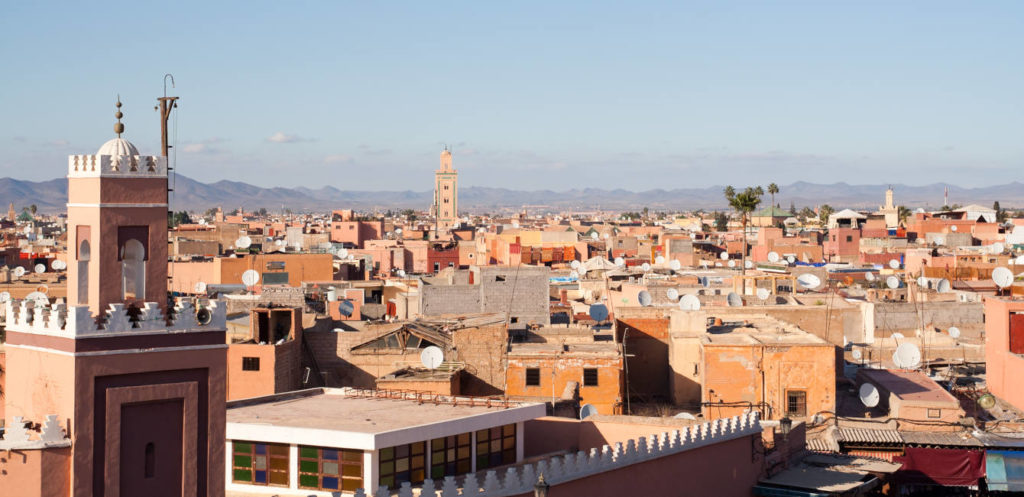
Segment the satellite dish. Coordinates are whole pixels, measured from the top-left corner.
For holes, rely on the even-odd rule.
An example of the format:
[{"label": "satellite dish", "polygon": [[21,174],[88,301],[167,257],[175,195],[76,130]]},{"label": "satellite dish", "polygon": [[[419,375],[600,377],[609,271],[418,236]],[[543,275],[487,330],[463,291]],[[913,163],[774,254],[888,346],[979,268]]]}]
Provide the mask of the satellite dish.
[{"label": "satellite dish", "polygon": [[254,270],[250,269],[243,272],[241,279],[243,284],[248,287],[252,287],[258,283],[260,279],[259,273]]},{"label": "satellite dish", "polygon": [[588,271],[586,267],[585,266],[581,266],[577,271],[580,277],[583,277]]},{"label": "satellite dish", "polygon": [[35,291],[30,293],[25,296],[24,300],[33,301],[36,306],[45,306],[49,304],[49,299],[47,295],[41,292]]},{"label": "satellite dish", "polygon": [[444,354],[442,349],[436,346],[428,346],[421,352],[420,359],[423,366],[432,370],[436,369],[444,362]]},{"label": "satellite dish", "polygon": [[200,293],[205,293],[207,288],[207,284],[204,282],[200,281],[195,284],[194,289],[195,293],[202,294]]},{"label": "satellite dish", "polygon": [[987,393],[977,398],[977,405],[984,409],[990,409],[996,406],[996,399],[991,393]]},{"label": "satellite dish", "polygon": [[727,263],[728,267],[731,268],[735,268],[736,264],[736,261],[734,260],[729,260]]},{"label": "satellite dish", "polygon": [[66,261],[62,260],[58,260],[57,263],[57,269],[60,270],[65,270],[67,269],[67,265]]},{"label": "satellite dish", "polygon": [[937,283],[936,288],[937,292],[941,293],[945,293],[951,291],[951,283],[946,279],[942,279]]},{"label": "satellite dish", "polygon": [[900,281],[898,277],[894,276],[888,276],[886,279],[886,285],[891,289],[896,289],[900,287]]},{"label": "satellite dish", "polygon": [[817,288],[821,285],[821,281],[819,277],[813,274],[809,273],[805,273],[800,275],[797,279],[798,284],[805,289],[810,290]]},{"label": "satellite dish", "polygon": [[45,273],[46,269],[46,265],[39,263],[41,264],[36,264],[34,267],[34,272],[38,274],[40,274]]},{"label": "satellite dish", "polygon": [[893,332],[891,335],[892,338],[898,340],[904,339],[905,337],[902,333],[898,332]]},{"label": "satellite dish", "polygon": [[958,231],[958,226],[954,225],[953,224],[950,228],[951,231],[954,232]]},{"label": "satellite dish", "polygon": [[638,303],[642,306],[647,306],[651,305],[652,301],[652,297],[650,293],[645,290],[639,292],[637,297]]},{"label": "satellite dish", "polygon": [[675,288],[669,288],[666,292],[666,296],[671,300],[676,301],[679,297],[679,293],[677,289]]},{"label": "satellite dish", "polygon": [[590,404],[585,404],[581,407],[579,416],[581,420],[582,420],[595,415],[598,414],[597,408]]},{"label": "satellite dish", "polygon": [[670,269],[674,271],[678,271],[681,269],[682,265],[680,261],[679,260],[673,259],[669,264]]},{"label": "satellite dish", "polygon": [[609,232],[608,234],[607,232],[602,234],[602,238],[606,240],[610,238]]},{"label": "satellite dish", "polygon": [[662,256],[660,255],[655,258],[655,263],[660,265],[665,263],[665,258]]},{"label": "satellite dish", "polygon": [[728,260],[729,260],[729,253],[727,252],[722,252],[720,255],[720,257],[723,261]]},{"label": "satellite dish", "polygon": [[890,259],[888,263],[889,267],[892,269],[899,269],[900,265],[900,262],[896,259]]},{"label": "satellite dish", "polygon": [[14,269],[14,275],[16,278],[20,278],[24,275],[26,271],[24,267],[19,266]]},{"label": "satellite dish", "polygon": [[571,279],[578,279],[579,277],[579,275],[578,271],[574,270],[572,270],[571,272],[570,270],[569,277]]},{"label": "satellite dish", "polygon": [[403,232],[402,228],[397,228],[393,231],[397,234],[401,234]]},{"label": "satellite dish", "polygon": [[343,300],[338,303],[338,310],[341,315],[347,317],[351,317],[354,312],[354,305],[351,301],[347,300]]},{"label": "satellite dish", "polygon": [[396,275],[400,278],[404,278],[406,277],[406,273],[405,270],[402,269],[398,269],[396,273]]},{"label": "satellite dish", "polygon": [[861,350],[859,349],[853,349],[851,353],[853,359],[857,360],[861,360],[863,355]]},{"label": "satellite dish", "polygon": [[346,258],[349,254],[347,249],[341,248],[342,249],[338,249],[337,254],[339,258]]},{"label": "satellite dish", "polygon": [[727,305],[731,307],[738,307],[743,306],[743,301],[742,297],[738,294],[734,292],[730,292],[727,296]]},{"label": "satellite dish", "polygon": [[51,269],[55,270],[59,270],[60,268],[60,263],[61,261],[57,259],[54,259],[50,264]]},{"label": "satellite dish", "polygon": [[252,242],[251,238],[245,235],[243,235],[236,240],[235,244],[237,248],[242,250],[246,249],[250,247]]},{"label": "satellite dish", "polygon": [[915,345],[911,343],[904,343],[897,347],[893,355],[893,361],[899,368],[906,369],[913,369],[920,365],[921,359],[921,354],[919,348]]},{"label": "satellite dish", "polygon": [[682,297],[679,301],[678,305],[681,310],[694,311],[699,310],[701,306],[700,299],[696,296],[691,294],[687,294]]},{"label": "satellite dish", "polygon": [[756,292],[757,297],[761,300],[764,301],[768,299],[770,295],[770,291],[768,289],[764,288],[758,288]]},{"label": "satellite dish", "polygon": [[642,271],[644,272],[648,272],[651,270],[651,266],[650,264],[645,262],[641,266]]},{"label": "satellite dish", "polygon": [[283,239],[279,239],[275,241],[274,244],[279,247],[283,247],[286,245],[286,241]]},{"label": "satellite dish", "polygon": [[591,233],[591,238],[594,240],[598,240],[599,238],[599,234],[595,232]]},{"label": "satellite dish", "polygon": [[863,383],[859,390],[859,396],[860,400],[864,406],[869,408],[877,406],[880,400],[880,394],[877,388],[872,383]]},{"label": "satellite dish", "polygon": [[625,265],[625,261],[623,257],[616,257],[614,261],[614,264],[617,266],[623,266]]},{"label": "satellite dish", "polygon": [[865,273],[865,279],[870,282],[875,280],[875,276],[873,273],[869,272]]},{"label": "satellite dish", "polygon": [[1000,242],[996,242],[990,245],[990,250],[992,254],[997,255],[1002,254],[1005,249],[1004,244]]},{"label": "satellite dish", "polygon": [[787,262],[791,264],[795,263],[796,259],[795,258],[793,255],[790,255],[786,257]]},{"label": "satellite dish", "polygon": [[943,245],[945,244],[945,240],[943,237],[939,236],[938,236],[934,238],[934,243],[938,245]]},{"label": "satellite dish", "polygon": [[744,267],[747,269],[752,269],[754,265],[753,261],[752,261],[748,259],[744,261]]},{"label": "satellite dish", "polygon": [[589,315],[594,321],[601,322],[607,320],[609,316],[609,312],[607,306],[599,303],[591,304],[589,311]]},{"label": "satellite dish", "polygon": [[672,417],[675,419],[680,419],[696,421],[697,419],[693,414],[685,412],[682,412]]},{"label": "satellite dish", "polygon": [[774,263],[775,263],[779,262],[780,258],[779,254],[776,252],[772,251],[768,253],[768,258],[769,262]]},{"label": "satellite dish", "polygon": [[0,303],[4,303],[10,301],[11,299],[11,294],[6,291],[2,291],[4,292],[0,292]]},{"label": "satellite dish", "polygon": [[916,282],[918,286],[918,287],[927,288],[928,284],[928,280],[925,276],[921,276],[916,279]]},{"label": "satellite dish", "polygon": [[961,333],[959,329],[955,326],[948,329],[948,333],[950,337],[956,339],[960,337]]},{"label": "satellite dish", "polygon": [[205,325],[209,324],[212,320],[212,314],[206,307],[202,307],[197,310],[196,315],[196,320],[199,325]]},{"label": "satellite dish", "polygon": [[570,263],[570,267],[575,270],[576,268],[577,270],[580,266],[580,261],[576,260],[574,260]]},{"label": "satellite dish", "polygon": [[1009,286],[1013,283],[1014,277],[1013,273],[1007,267],[998,267],[993,270],[992,277],[993,282],[1000,288],[1005,288]]}]

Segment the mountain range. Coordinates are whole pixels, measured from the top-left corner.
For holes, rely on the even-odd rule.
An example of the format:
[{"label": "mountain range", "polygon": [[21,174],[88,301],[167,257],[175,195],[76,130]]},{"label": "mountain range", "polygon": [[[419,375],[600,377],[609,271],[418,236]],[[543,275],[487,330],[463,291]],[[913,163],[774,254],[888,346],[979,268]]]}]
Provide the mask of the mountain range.
[{"label": "mountain range", "polygon": [[[175,210],[201,211],[217,205],[229,210],[239,207],[251,210],[263,207],[274,213],[286,208],[296,211],[326,211],[332,209],[381,210],[410,208],[420,210],[430,208],[432,191],[374,191],[342,190],[329,186],[313,189],[305,187],[289,188],[279,187],[265,188],[241,182],[224,180],[206,184],[178,174],[172,181],[171,208]],[[722,185],[700,188],[657,189],[638,192],[620,189],[583,188],[562,191],[546,190],[529,191],[487,187],[462,187],[459,192],[460,208],[470,212],[497,212],[502,210],[527,208],[531,212],[578,210],[639,210],[646,206],[652,210],[721,209],[727,208]],[[948,188],[950,204],[979,204],[990,207],[997,200],[1003,208],[1024,208],[1024,183],[1014,182],[1003,185],[969,188],[941,183],[920,186],[892,185],[896,203],[913,208],[937,209],[942,206],[944,189]],[[883,204],[887,185],[853,185],[845,183],[821,184],[798,182],[782,186],[774,201],[784,208],[794,205],[798,208],[828,204],[835,208],[876,209]],[[64,212],[67,195],[67,179],[61,178],[38,182],[20,180],[0,177],[0,203],[14,203],[17,210],[34,203],[42,213]],[[770,197],[766,193],[763,205],[767,206]]]}]

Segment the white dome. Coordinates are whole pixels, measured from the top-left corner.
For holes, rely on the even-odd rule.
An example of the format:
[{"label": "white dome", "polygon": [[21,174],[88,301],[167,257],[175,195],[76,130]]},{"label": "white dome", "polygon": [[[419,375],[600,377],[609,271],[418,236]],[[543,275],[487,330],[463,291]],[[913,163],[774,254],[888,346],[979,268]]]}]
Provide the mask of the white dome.
[{"label": "white dome", "polygon": [[121,138],[114,138],[103,144],[96,155],[124,156],[135,156],[139,155],[137,148],[130,142]]}]

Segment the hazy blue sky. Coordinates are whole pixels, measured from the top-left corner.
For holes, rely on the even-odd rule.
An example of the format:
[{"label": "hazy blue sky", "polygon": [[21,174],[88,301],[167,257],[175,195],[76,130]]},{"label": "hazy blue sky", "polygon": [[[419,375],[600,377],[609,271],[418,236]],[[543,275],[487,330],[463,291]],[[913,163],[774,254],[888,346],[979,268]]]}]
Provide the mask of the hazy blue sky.
[{"label": "hazy blue sky", "polygon": [[794,181],[921,184],[944,181],[975,187],[1024,179],[1024,2],[819,2],[402,2],[278,2],[153,2],[5,2],[0,20],[0,176],[39,180],[64,175],[68,153],[94,153],[112,134],[115,95],[121,94],[128,138],[145,153],[158,153],[158,120],[153,108],[166,72],[174,73],[181,102],[177,126],[178,172],[206,182],[229,178],[264,186],[333,186],[344,189],[429,189],[443,142],[453,145],[462,184],[533,189],[590,187],[659,188]]}]

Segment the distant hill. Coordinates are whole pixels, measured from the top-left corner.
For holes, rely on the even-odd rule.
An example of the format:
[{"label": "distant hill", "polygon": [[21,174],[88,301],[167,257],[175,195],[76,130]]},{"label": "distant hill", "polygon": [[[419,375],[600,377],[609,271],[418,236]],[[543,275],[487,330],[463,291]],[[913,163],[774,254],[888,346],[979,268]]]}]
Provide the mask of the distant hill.
[{"label": "distant hill", "polygon": [[[331,186],[317,188],[265,188],[241,182],[224,180],[213,183],[203,183],[178,174],[170,204],[174,210],[197,211],[220,205],[229,210],[241,206],[247,209],[264,207],[271,211],[279,211],[283,206],[297,211],[351,208],[359,210],[380,209],[428,208],[432,199],[431,191],[370,191],[340,190]],[[485,187],[464,187],[460,189],[460,207],[473,212],[483,212],[526,207],[533,212],[544,210],[639,210],[645,207],[652,209],[721,209],[726,207],[722,193],[723,185],[704,188],[657,189],[639,192],[617,189],[586,188],[563,191],[543,190],[527,191]],[[1024,208],[1024,183],[1014,182],[1009,184],[976,188],[966,188],[940,183],[922,186],[893,185],[897,203],[913,208],[921,207],[937,209],[941,207],[944,188],[949,187],[950,203],[991,205],[998,200],[1004,208]],[[884,202],[885,185],[820,184],[798,182],[782,186],[775,200],[785,209],[792,203],[799,208],[827,203],[835,207],[875,209]],[[17,209],[35,203],[41,212],[64,212],[67,195],[67,180],[63,178],[39,182],[0,178],[0,208],[13,201]],[[763,200],[770,202],[767,193]]]}]

